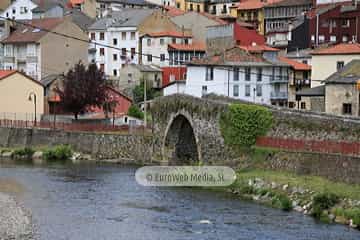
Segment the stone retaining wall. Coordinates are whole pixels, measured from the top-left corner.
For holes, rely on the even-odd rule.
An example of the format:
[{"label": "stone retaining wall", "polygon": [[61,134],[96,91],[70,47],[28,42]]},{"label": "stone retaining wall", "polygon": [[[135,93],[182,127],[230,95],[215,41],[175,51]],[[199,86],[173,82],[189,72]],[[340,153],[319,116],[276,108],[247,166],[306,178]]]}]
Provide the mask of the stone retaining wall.
[{"label": "stone retaining wall", "polygon": [[127,134],[129,135],[107,134],[98,134],[78,132],[67,132],[54,130],[40,129],[0,128],[0,147],[23,147],[27,146],[31,147],[50,146],[65,144],[71,145],[75,150],[83,153],[90,154],[97,159],[118,159],[128,163],[128,162],[141,163],[145,162],[148,163],[151,161],[152,151],[152,137],[148,136]]}]

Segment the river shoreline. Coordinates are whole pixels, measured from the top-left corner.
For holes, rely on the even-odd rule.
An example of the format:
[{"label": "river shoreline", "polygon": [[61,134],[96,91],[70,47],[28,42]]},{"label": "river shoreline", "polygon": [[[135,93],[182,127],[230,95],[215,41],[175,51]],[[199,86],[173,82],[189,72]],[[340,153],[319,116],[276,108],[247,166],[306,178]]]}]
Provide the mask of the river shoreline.
[{"label": "river shoreline", "polygon": [[34,228],[32,223],[31,214],[22,206],[16,201],[14,197],[9,195],[5,193],[0,192],[0,240],[6,240],[10,239],[15,240],[34,240]]}]

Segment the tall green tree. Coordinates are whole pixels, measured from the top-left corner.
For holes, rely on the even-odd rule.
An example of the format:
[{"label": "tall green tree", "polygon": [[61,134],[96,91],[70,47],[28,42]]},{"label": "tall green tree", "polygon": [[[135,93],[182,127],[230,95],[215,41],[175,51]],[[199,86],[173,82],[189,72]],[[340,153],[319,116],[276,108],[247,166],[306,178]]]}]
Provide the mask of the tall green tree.
[{"label": "tall green tree", "polygon": [[65,111],[73,113],[76,120],[77,120],[80,113],[85,112],[91,107],[102,107],[106,103],[108,99],[107,92],[107,85],[104,74],[101,70],[97,68],[96,64],[92,64],[87,67],[80,62],[73,67],[65,76],[63,87],[63,89],[56,89],[60,97],[62,107]]}]

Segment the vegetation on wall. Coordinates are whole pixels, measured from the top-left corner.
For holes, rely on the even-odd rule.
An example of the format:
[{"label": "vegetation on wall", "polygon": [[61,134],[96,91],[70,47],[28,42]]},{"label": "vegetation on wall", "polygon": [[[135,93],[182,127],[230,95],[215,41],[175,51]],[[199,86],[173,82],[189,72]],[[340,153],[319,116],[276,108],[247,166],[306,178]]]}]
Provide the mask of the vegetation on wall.
[{"label": "vegetation on wall", "polygon": [[71,158],[73,154],[73,152],[70,146],[66,145],[61,145],[48,149],[46,149],[43,153],[43,157],[45,160],[52,161],[62,161],[67,160]]},{"label": "vegetation on wall", "polygon": [[257,137],[265,135],[272,125],[273,120],[273,116],[271,112],[266,108],[261,106],[242,104],[230,104],[228,111],[224,112],[221,117],[220,122],[221,131],[224,138],[226,144],[234,146],[249,147],[255,144]]},{"label": "vegetation on wall", "polygon": [[144,114],[140,109],[139,107],[135,105],[131,105],[128,110],[128,115],[132,117],[139,118],[137,119],[142,119],[144,118]]}]

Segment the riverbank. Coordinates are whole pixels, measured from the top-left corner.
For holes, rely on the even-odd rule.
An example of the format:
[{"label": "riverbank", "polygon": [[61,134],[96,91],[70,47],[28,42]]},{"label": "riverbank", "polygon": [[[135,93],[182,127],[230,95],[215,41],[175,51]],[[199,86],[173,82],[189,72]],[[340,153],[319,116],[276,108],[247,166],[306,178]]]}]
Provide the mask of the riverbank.
[{"label": "riverbank", "polygon": [[24,210],[24,208],[17,203],[14,198],[4,193],[0,193],[0,240],[6,240],[10,239],[15,240],[28,240],[33,239],[34,235],[32,223],[30,214]]},{"label": "riverbank", "polygon": [[244,198],[269,206],[282,209],[287,211],[294,210],[314,217],[323,222],[344,224],[356,229],[360,229],[360,185],[355,185],[333,182],[321,177],[298,175],[285,172],[260,169],[249,169],[237,171],[237,179],[235,183],[226,190]]}]

